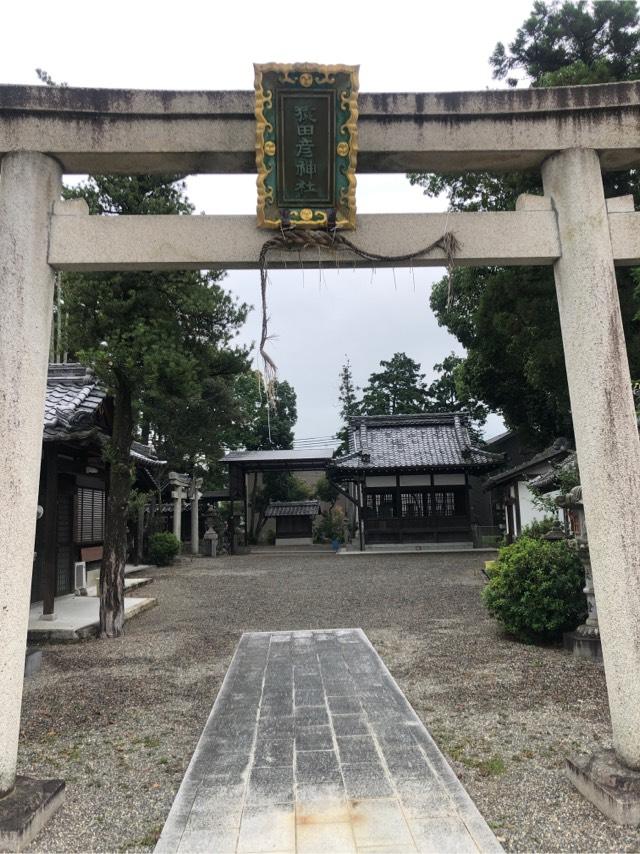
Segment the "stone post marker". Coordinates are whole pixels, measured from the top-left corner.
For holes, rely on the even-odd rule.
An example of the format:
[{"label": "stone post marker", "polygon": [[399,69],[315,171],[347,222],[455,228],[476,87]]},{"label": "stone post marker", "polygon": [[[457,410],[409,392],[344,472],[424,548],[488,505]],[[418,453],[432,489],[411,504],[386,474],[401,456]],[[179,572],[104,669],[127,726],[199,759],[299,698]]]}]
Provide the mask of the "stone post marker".
[{"label": "stone post marker", "polygon": [[185,488],[189,482],[188,476],[177,472],[169,472],[169,481],[172,487],[171,496],[173,500],[173,532],[178,540],[182,541],[182,502],[186,495]]},{"label": "stone post marker", "polygon": [[562,254],[554,266],[557,295],[590,548],[615,748],[618,758],[630,769],[640,769],[640,478],[640,450],[599,159],[594,150],[574,148],[551,155],[542,166],[544,190],[556,211]]},{"label": "stone post marker", "polygon": [[2,725],[0,729],[0,798],[14,789],[28,619],[43,429],[44,405],[52,314],[54,275],[47,262],[50,219],[54,203],[61,195],[61,169],[55,160],[37,153],[15,152],[3,156],[0,174],[0,481],[4,495],[0,515],[0,696],[2,704]]},{"label": "stone post marker", "polygon": [[190,485],[191,513],[191,549],[192,555],[199,555],[199,501],[201,494],[199,490],[202,485],[202,478],[192,478]]}]

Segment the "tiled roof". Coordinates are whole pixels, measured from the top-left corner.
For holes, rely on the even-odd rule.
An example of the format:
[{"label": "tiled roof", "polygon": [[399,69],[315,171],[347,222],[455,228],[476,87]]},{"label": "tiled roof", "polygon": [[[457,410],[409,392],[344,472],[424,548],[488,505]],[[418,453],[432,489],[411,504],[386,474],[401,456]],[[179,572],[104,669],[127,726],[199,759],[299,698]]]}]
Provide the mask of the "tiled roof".
[{"label": "tiled roof", "polygon": [[354,471],[437,469],[488,469],[500,464],[504,456],[486,451],[472,444],[468,429],[468,416],[464,413],[429,413],[420,415],[375,416],[361,416],[350,419],[349,430],[349,453],[335,459],[332,467],[345,474]]},{"label": "tiled roof", "polygon": [[[50,364],[48,369],[43,436],[44,441],[63,441],[75,438],[80,439],[94,437],[99,442],[106,438],[98,423],[98,416],[100,407],[107,396],[106,392],[100,385],[92,370],[78,363]],[[132,442],[131,457],[144,466],[164,466],[164,461],[159,461],[153,449],[139,442]]]},{"label": "tiled roof", "polygon": [[304,501],[283,501],[271,502],[267,505],[264,518],[298,516],[315,516],[319,514],[320,510],[320,502],[317,500],[308,500]]},{"label": "tiled roof", "polygon": [[530,470],[546,463],[558,462],[568,456],[571,452],[570,444],[566,438],[557,438],[554,443],[531,458],[511,468],[501,472],[487,479],[484,485],[484,489],[489,489],[517,478],[522,475],[521,479],[526,479],[527,474]]},{"label": "tiled roof", "polygon": [[560,463],[551,463],[548,470],[534,477],[529,480],[529,485],[534,488],[542,492],[547,492],[559,487],[558,478],[561,473],[570,471],[572,469],[577,467],[577,454],[573,452],[568,454]]},{"label": "tiled roof", "polygon": [[154,450],[149,446],[136,441],[133,441],[131,448],[130,455],[132,459],[146,466],[152,466],[161,467],[165,465],[167,461],[159,460]]},{"label": "tiled roof", "polygon": [[92,371],[79,364],[53,364],[49,366],[46,395],[44,422],[44,441],[66,439],[75,434],[96,428],[96,419],[98,410],[106,396],[106,392],[99,386],[96,378]]}]

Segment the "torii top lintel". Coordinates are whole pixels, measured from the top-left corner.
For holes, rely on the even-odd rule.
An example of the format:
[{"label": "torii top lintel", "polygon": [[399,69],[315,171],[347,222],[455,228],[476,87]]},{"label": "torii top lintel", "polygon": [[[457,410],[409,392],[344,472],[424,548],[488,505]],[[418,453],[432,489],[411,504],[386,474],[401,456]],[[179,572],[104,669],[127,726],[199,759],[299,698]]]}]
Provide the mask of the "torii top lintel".
[{"label": "torii top lintel", "polygon": [[[640,81],[543,89],[512,89],[471,92],[362,94],[358,97],[358,172],[388,173],[421,170],[441,171],[472,170],[512,171],[536,168],[554,151],[569,148],[595,148],[605,170],[623,169],[640,166]],[[11,150],[37,151],[57,158],[67,173],[255,173],[255,136],[254,91],[161,91],[62,88],[0,85],[0,156]]]}]

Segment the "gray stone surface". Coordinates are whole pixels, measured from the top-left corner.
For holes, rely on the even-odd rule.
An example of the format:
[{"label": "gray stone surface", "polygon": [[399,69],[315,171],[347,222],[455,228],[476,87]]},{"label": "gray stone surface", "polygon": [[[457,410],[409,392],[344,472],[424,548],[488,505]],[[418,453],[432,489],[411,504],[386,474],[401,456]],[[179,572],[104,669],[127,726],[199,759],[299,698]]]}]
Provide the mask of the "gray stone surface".
[{"label": "gray stone surface", "polygon": [[349,852],[383,850],[391,846],[395,852],[424,851],[502,851],[501,847],[363,632],[357,628],[340,630],[257,633],[244,633],[155,849],[157,854],[198,851],[235,852]]},{"label": "gray stone surface", "polygon": [[572,652],[574,655],[601,663],[603,662],[601,641],[599,635],[584,635],[578,632],[568,632],[563,634],[563,644],[564,648]]},{"label": "gray stone surface", "polygon": [[61,168],[55,160],[36,153],[15,152],[2,158],[0,181],[0,292],[2,296],[2,318],[0,325],[0,480],[2,486],[2,511],[0,515],[0,773],[0,795],[10,791],[14,786],[24,672],[24,666],[38,495],[38,482],[42,450],[42,431],[53,300],[54,273],[47,263],[50,217],[54,202],[61,194]]},{"label": "gray stone surface", "polygon": [[0,799],[0,852],[14,852],[21,851],[35,839],[48,820],[63,803],[65,787],[64,781],[55,779],[49,780],[39,780],[18,775],[14,789],[10,794]]},{"label": "gray stone surface", "polygon": [[[56,269],[69,271],[198,269],[203,268],[254,269],[266,233],[255,228],[255,216],[245,215],[184,217],[176,215],[100,217],[57,213],[53,219],[49,261]],[[478,213],[467,212],[412,214],[366,214],[358,216],[358,246],[373,247],[381,254],[397,255],[412,252],[439,239],[446,229],[453,231],[460,244],[455,262],[465,264],[551,264],[561,254],[554,211],[518,211]],[[390,267],[390,262],[369,261],[343,250],[323,253],[322,260],[338,267]],[[295,256],[295,264],[315,269],[318,264],[317,252],[307,258],[281,249],[269,253],[269,266],[274,269],[287,267]],[[404,262],[394,262],[393,266],[442,266],[446,258],[442,250],[437,249],[427,255]],[[640,248],[633,236],[635,227],[627,228],[617,245],[626,263],[633,263],[633,251]],[[617,217],[631,217],[635,224],[640,214],[611,214],[612,221]]]},{"label": "gray stone surface", "polygon": [[640,500],[640,445],[607,213],[598,154],[594,151],[575,150],[556,153],[543,164],[542,175],[545,194],[553,198],[563,253],[554,266],[554,274],[589,545],[590,558],[608,691],[615,750],[621,760],[631,768],[640,770],[640,580],[637,563],[640,544],[637,510]]},{"label": "gray stone surface", "polygon": [[[358,169],[363,172],[445,171],[472,170],[506,171],[535,168],[554,150],[574,147],[600,150],[606,170],[638,167],[640,144],[640,85],[637,80],[610,84],[538,89],[427,93],[359,93]],[[254,91],[150,91],[117,89],[53,88],[0,85],[0,155],[9,150],[41,150],[56,155],[66,172],[81,174],[195,172],[252,173],[255,169]],[[247,62],[247,84],[251,82],[251,68]]]},{"label": "gray stone surface", "polygon": [[[99,598],[93,595],[87,596],[78,596],[71,595],[56,598],[55,620],[42,620],[42,603],[36,603],[29,608],[28,641],[35,643],[73,643],[96,634],[99,626]],[[124,599],[125,621],[155,606],[158,602],[152,597],[129,597]],[[132,586],[125,581],[125,590]]]},{"label": "gray stone surface", "polygon": [[600,750],[591,755],[580,754],[569,758],[567,762],[567,773],[574,786],[605,815],[617,823],[640,827],[640,772],[631,770],[621,763],[613,750]]}]

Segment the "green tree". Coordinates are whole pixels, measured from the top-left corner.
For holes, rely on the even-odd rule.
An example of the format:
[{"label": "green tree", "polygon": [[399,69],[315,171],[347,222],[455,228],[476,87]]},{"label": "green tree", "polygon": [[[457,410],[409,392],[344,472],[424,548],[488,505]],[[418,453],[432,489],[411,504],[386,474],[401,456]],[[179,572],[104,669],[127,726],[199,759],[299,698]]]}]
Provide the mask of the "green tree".
[{"label": "green tree", "polygon": [[[274,386],[274,400],[272,406],[268,404],[260,372],[250,371],[236,378],[235,391],[241,414],[239,421],[231,431],[233,438],[229,445],[235,447],[243,447],[249,450],[266,450],[289,449],[293,447],[294,429],[297,418],[297,405],[295,389],[286,381],[277,381]],[[265,522],[264,512],[270,501],[283,500],[299,500],[310,497],[311,491],[300,479],[287,472],[269,472],[264,474],[261,487],[256,475],[249,479],[249,503],[252,510],[250,529],[247,533],[250,541],[256,542]]]},{"label": "green tree", "polygon": [[[182,388],[176,390],[168,381],[145,390],[142,396],[142,422],[143,438],[151,437],[160,458],[167,461],[168,468],[191,473],[196,477],[202,477],[206,487],[219,485],[220,477],[219,460],[237,423],[242,419],[243,415],[234,392],[234,378],[247,367],[247,355],[242,348],[231,347],[230,328],[228,326],[218,347],[212,347],[201,353],[201,367],[195,391],[187,398]],[[234,312],[238,310],[238,321],[244,314],[244,308],[233,304],[233,300],[219,287],[213,298],[218,300],[219,316],[231,318]]]},{"label": "green tree", "polygon": [[428,404],[427,409],[434,412],[467,412],[476,431],[485,422],[489,412],[487,406],[473,398],[465,384],[462,370],[465,360],[452,352],[439,363],[432,366],[438,375],[427,389]]},{"label": "green tree", "polygon": [[334,483],[324,474],[322,477],[318,479],[315,489],[315,497],[322,502],[330,504],[329,510],[332,510],[340,494]]},{"label": "green tree", "polygon": [[359,410],[366,415],[386,415],[419,413],[425,410],[427,403],[426,386],[424,380],[425,375],[421,373],[419,364],[403,353],[397,353],[389,360],[380,362],[381,371],[372,373],[364,390]]},{"label": "green tree", "polygon": [[340,371],[340,382],[338,399],[340,408],[340,415],[343,425],[336,435],[336,438],[340,440],[340,444],[335,454],[343,454],[348,452],[348,429],[349,419],[359,413],[360,407],[357,397],[357,388],[353,380],[352,367],[348,356]]},{"label": "green tree", "polygon": [[515,71],[523,72],[534,86],[574,85],[636,79],[640,76],[639,50],[640,42],[638,11],[635,0],[599,0],[595,3],[579,2],[548,3],[536,1],[529,17],[517,31],[515,38],[507,50],[502,42],[498,42],[490,59],[494,78],[507,80],[510,85],[517,85],[518,78],[508,76]]},{"label": "green tree", "polygon": [[[448,328],[467,349],[467,358],[456,374],[469,394],[504,415],[506,423],[533,446],[542,446],[559,435],[572,436],[572,425],[553,275],[550,268],[457,268],[453,274],[453,305],[447,301],[448,277],[434,284],[430,302],[440,324]],[[636,2],[603,1],[593,4],[582,1],[561,3],[534,2],[532,13],[507,48],[499,42],[490,60],[495,78],[518,84],[514,72],[523,75],[533,87],[640,79],[640,35]],[[539,173],[498,175],[478,172],[446,175],[419,174],[410,176],[410,181],[423,187],[426,195],[448,194],[451,209],[474,211],[514,210],[518,194],[543,192]],[[621,269],[617,271],[622,313],[632,375],[640,374],[640,325],[638,321],[638,288],[631,272]],[[640,202],[640,183],[636,172],[620,172],[603,175],[607,197],[631,193]]]},{"label": "green tree", "polygon": [[289,449],[293,447],[294,429],[297,419],[297,400],[295,390],[287,381],[276,381],[274,385],[274,398],[273,405],[269,406],[265,392],[261,375],[258,371],[248,371],[237,377],[235,384],[235,393],[241,416],[233,431],[233,440],[230,444],[250,450]]},{"label": "green tree", "polygon": [[[174,448],[175,459],[206,457],[211,446],[201,443],[202,432],[190,439],[178,432],[194,425],[189,419],[197,409],[199,422],[203,412],[212,413],[215,407],[217,421],[224,421],[223,407],[231,401],[231,382],[234,374],[247,369],[245,350],[230,345],[233,336],[246,317],[246,307],[235,302],[218,285],[219,274],[178,272],[66,274],[62,290],[69,319],[67,333],[70,348],[82,361],[93,366],[114,399],[112,436],[105,455],[110,465],[103,562],[101,569],[100,632],[102,637],[115,637],[122,633],[124,614],[124,570],[127,546],[127,511],[132,482],[131,445],[142,422],[146,433],[157,431],[163,445]],[[96,176],[66,193],[67,197],[81,197],[87,200],[91,214],[190,214],[192,209],[184,194],[184,184],[171,176]],[[207,397],[213,382],[219,394]],[[169,415],[176,414],[176,423],[171,427]],[[181,404],[188,408],[178,417]]]}]

